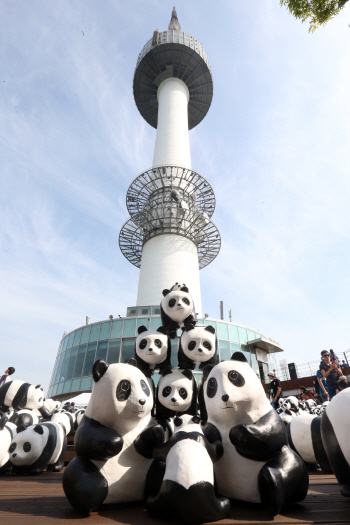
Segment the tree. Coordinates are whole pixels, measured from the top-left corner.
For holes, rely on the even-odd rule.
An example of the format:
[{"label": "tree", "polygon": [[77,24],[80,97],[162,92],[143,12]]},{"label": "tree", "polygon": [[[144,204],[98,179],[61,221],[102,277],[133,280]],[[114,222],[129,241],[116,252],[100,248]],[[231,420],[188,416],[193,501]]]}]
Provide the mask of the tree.
[{"label": "tree", "polygon": [[314,32],[320,25],[324,25],[341,11],[348,0],[280,0],[280,5],[285,5],[292,15],[302,20],[302,22],[308,21],[310,23],[309,32]]}]

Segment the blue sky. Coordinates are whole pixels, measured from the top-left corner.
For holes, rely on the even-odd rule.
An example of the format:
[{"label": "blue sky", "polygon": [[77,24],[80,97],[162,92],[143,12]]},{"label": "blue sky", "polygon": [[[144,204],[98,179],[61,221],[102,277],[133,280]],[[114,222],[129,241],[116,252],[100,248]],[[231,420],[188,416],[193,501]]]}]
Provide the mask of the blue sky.
[{"label": "blue sky", "polygon": [[[214,81],[214,99],[206,119],[190,133],[192,167],[210,181],[216,194],[217,206],[213,218],[222,235],[222,249],[216,261],[201,271],[203,310],[213,317],[219,317],[219,302],[223,299],[226,320],[231,307],[234,321],[256,329],[280,342],[286,351],[278,357],[299,363],[317,359],[322,348],[334,348],[337,354],[350,348],[348,324],[350,315],[350,208],[349,204],[350,102],[350,11],[348,7],[324,28],[308,35],[308,26],[293,18],[276,0],[213,1],[177,1],[176,6],[182,29],[201,41],[210,59]],[[16,378],[42,384],[47,389],[61,335],[84,324],[86,314],[92,322],[126,313],[126,307],[135,304],[139,271],[122,256],[118,246],[119,229],[128,217],[125,204],[126,190],[133,179],[152,164],[155,131],[141,118],[133,100],[132,77],[139,52],[155,30],[168,28],[173,1],[61,0],[55,3],[42,0],[1,1],[1,72],[0,85],[2,190],[1,195],[1,367],[16,366]]]}]

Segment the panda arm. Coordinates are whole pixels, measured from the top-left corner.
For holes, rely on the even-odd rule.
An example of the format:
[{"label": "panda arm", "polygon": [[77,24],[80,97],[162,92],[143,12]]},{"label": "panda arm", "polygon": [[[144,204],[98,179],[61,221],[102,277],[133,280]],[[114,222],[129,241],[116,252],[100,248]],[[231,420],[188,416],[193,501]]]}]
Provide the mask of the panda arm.
[{"label": "panda arm", "polygon": [[287,442],[286,430],[283,422],[273,409],[253,424],[249,425],[239,425],[232,427],[229,433],[230,440],[237,450],[239,454],[247,458],[258,461],[266,461],[283,447]]},{"label": "panda arm", "polygon": [[123,438],[113,429],[106,427],[97,421],[85,415],[76,432],[74,442],[77,455],[91,459],[104,461],[118,454],[122,450],[123,444]]},{"label": "panda arm", "polygon": [[204,435],[209,443],[213,444],[217,441],[222,442],[222,438],[220,433],[217,427],[211,423],[206,423],[202,428]]},{"label": "panda arm", "polygon": [[134,445],[138,453],[143,456],[147,458],[153,458],[153,454],[155,447],[156,447],[164,442],[164,436],[165,438],[163,427],[159,424],[157,424],[152,426],[145,429],[134,441]]}]

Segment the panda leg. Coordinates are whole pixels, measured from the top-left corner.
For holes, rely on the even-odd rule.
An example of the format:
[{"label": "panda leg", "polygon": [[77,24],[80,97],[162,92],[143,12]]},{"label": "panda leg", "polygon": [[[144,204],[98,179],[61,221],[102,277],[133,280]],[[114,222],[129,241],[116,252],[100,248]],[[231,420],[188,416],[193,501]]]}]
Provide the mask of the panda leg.
[{"label": "panda leg", "polygon": [[326,412],[324,411],[321,422],[321,433],[324,446],[330,464],[337,479],[342,496],[350,498],[350,466],[345,458],[334,431],[332,424],[329,419]]},{"label": "panda leg", "polygon": [[68,465],[63,474],[63,488],[66,496],[70,504],[77,510],[88,513],[99,508],[106,498],[108,494],[108,483],[106,479],[101,473],[99,469],[89,460],[80,456],[76,456]]},{"label": "panda leg", "polygon": [[67,438],[65,434],[64,433],[62,448],[60,455],[57,461],[53,464],[48,465],[47,469],[46,470],[48,471],[59,472],[63,469],[64,465],[66,452],[67,446]]},{"label": "panda leg", "polygon": [[262,504],[274,515],[278,514],[284,504],[297,502],[302,500],[306,497],[309,483],[309,479],[305,464],[298,455],[291,450],[288,446],[283,446],[281,451],[274,455],[262,468],[258,477],[258,486]]},{"label": "panda leg", "polygon": [[165,462],[158,460],[154,460],[151,464],[146,477],[145,490],[144,499],[147,500],[150,496],[155,496],[159,493],[163,480],[166,468]]}]

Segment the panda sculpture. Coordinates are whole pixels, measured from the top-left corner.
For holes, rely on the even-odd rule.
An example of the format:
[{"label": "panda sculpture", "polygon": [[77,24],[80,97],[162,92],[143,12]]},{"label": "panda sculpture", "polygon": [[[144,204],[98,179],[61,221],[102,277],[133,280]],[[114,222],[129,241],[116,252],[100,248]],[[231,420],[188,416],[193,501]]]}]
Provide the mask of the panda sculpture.
[{"label": "panda sculpture", "polygon": [[70,432],[74,432],[75,428],[76,418],[75,413],[68,412],[68,411],[61,410],[53,414],[50,421],[59,424],[64,428],[66,434],[67,436]]},{"label": "panda sculpture", "polygon": [[330,464],[339,484],[341,493],[345,497],[350,498],[350,443],[349,439],[350,431],[350,417],[348,417],[350,400],[350,389],[343,390],[334,397],[328,405],[322,416],[321,423],[321,431],[322,439],[327,455]]},{"label": "panda sculpture", "polygon": [[230,512],[231,504],[227,498],[216,497],[214,489],[214,476],[213,463],[223,456],[223,447],[220,441],[210,444],[204,436],[197,416],[184,415],[177,421],[173,436],[166,442],[154,448],[154,458],[166,462],[166,468],[159,494],[148,498],[146,507],[149,514],[153,517],[165,519],[178,519],[182,522],[201,521],[213,521],[227,518]]},{"label": "panda sculpture", "polygon": [[39,418],[37,414],[36,414],[34,410],[24,409],[16,411],[13,412],[9,419],[9,421],[17,426],[22,426],[20,425],[27,427],[39,423]]},{"label": "panda sculpture", "polygon": [[29,383],[18,380],[14,380],[5,383],[0,388],[0,407],[14,408],[15,410],[26,409],[40,409],[44,403],[44,394],[40,385],[35,386]]},{"label": "panda sculpture", "polygon": [[94,363],[92,371],[94,385],[85,414],[76,432],[74,442],[77,455],[68,465],[63,476],[63,486],[67,499],[74,508],[87,513],[98,508],[104,503],[118,503],[144,500],[146,484],[149,496],[153,494],[153,483],[155,484],[154,493],[158,492],[157,477],[153,475],[153,461],[152,456],[154,446],[164,441],[164,429],[150,416],[153,405],[153,396],[143,373],[135,365],[120,363],[108,365],[105,361],[99,360]]},{"label": "panda sculpture", "polygon": [[284,424],[271,406],[264,392],[261,382],[249,365],[243,353],[235,351],[230,360],[222,362],[214,367],[205,367],[204,372],[204,380],[202,385],[208,420],[204,428],[204,433],[210,442],[221,439],[224,447],[224,455],[214,466],[219,494],[226,497],[254,503],[262,503],[272,515],[278,514],[284,504],[304,500],[308,489],[308,473],[302,460],[288,445]]},{"label": "panda sculpture", "polygon": [[85,414],[85,409],[81,409],[77,411],[75,415],[75,431],[79,425],[82,421],[83,418]]},{"label": "panda sculpture", "polygon": [[294,396],[289,396],[286,398],[281,398],[279,401],[279,408],[280,408],[286,413],[294,417],[298,415],[300,415],[299,404],[299,403],[298,399]]},{"label": "panda sculpture", "polygon": [[177,329],[183,327],[187,324],[196,324],[197,320],[194,303],[188,289],[185,285],[182,286],[177,283],[170,289],[163,290],[163,298],[160,304],[160,308],[162,324],[164,328],[171,338],[175,338]]},{"label": "panda sculpture", "polygon": [[288,411],[290,410],[283,411],[282,408],[278,408],[277,410],[276,408],[276,412],[279,416],[283,422],[286,427],[290,421],[295,417],[292,412]]},{"label": "panda sculpture", "polygon": [[156,394],[156,416],[157,420],[164,420],[170,417],[177,416],[181,416],[181,414],[189,414],[193,416],[197,415],[197,386],[192,372],[187,369],[171,369],[171,367],[161,370],[161,377],[158,382]]},{"label": "panda sculpture", "polygon": [[199,368],[202,369],[207,365],[215,365],[217,357],[217,338],[215,332],[215,328],[209,325],[207,326],[202,326],[190,324],[186,324],[181,335],[178,353],[178,364],[179,368],[187,368],[193,370],[196,364],[200,364]]},{"label": "panda sculpture", "polygon": [[64,466],[67,443],[67,438],[64,430],[62,426],[58,424],[50,422],[47,422],[27,427],[21,426],[17,427],[17,433],[15,437],[12,441],[9,449],[10,459],[12,466],[12,472],[19,474],[28,474],[33,475],[41,473],[45,468],[49,471],[59,472]]},{"label": "panda sculpture", "polygon": [[11,444],[12,439],[15,437],[17,429],[16,425],[10,422],[6,416],[3,416],[0,420],[0,473],[2,474],[7,473],[11,471],[11,465],[7,462],[9,462],[9,453],[8,451]]},{"label": "panda sculpture", "polygon": [[332,473],[332,469],[329,463],[322,439],[321,434],[321,417],[306,413],[292,420],[287,427],[287,434],[289,446],[302,458],[309,470],[315,470],[319,464],[321,470],[327,473]]},{"label": "panda sculpture", "polygon": [[134,350],[134,355],[138,368],[144,372],[144,374],[150,377],[154,370],[171,366],[171,341],[162,326],[156,330],[149,330],[144,326],[140,326],[138,329],[138,337],[136,338]]},{"label": "panda sculpture", "polygon": [[57,401],[53,401],[55,400],[48,398],[50,399],[44,399],[44,403],[42,407],[38,409],[34,409],[33,412],[40,418],[44,420],[50,420],[52,416],[56,411],[60,409],[61,405],[61,402]]}]

